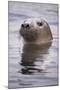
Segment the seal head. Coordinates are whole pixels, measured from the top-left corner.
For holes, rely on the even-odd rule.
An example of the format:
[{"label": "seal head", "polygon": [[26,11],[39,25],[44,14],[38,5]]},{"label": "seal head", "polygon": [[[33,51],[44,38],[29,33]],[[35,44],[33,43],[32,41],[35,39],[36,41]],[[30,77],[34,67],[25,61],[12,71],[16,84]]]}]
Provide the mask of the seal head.
[{"label": "seal head", "polygon": [[48,24],[45,20],[38,18],[34,18],[32,19],[28,19],[24,21],[21,25],[20,32],[21,35],[24,39],[26,43],[40,44],[48,43],[49,42],[53,39],[52,34],[50,28]]}]

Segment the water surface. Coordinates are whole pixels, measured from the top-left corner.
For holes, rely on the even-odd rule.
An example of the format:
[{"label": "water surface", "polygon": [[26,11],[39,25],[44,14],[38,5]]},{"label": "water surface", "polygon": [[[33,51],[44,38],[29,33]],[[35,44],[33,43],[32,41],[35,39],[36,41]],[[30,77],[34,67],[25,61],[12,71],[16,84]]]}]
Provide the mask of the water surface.
[{"label": "water surface", "polygon": [[[58,85],[58,5],[56,4],[48,4],[32,3],[16,2],[11,2],[9,1],[8,15],[10,16],[8,16],[9,22],[9,49],[8,54],[9,52],[9,56],[8,60],[9,58],[8,64],[9,62],[9,70],[8,73],[9,71],[8,85],[9,83],[8,87],[11,88],[21,88],[30,87],[41,86],[45,86]],[[33,46],[29,45],[25,45],[25,47],[22,40],[22,38],[19,33],[20,26],[23,21],[28,18],[32,18],[30,17],[41,17],[47,21],[50,26],[53,36],[53,39],[52,44],[50,44],[46,46],[40,47],[41,46],[31,45]]]}]

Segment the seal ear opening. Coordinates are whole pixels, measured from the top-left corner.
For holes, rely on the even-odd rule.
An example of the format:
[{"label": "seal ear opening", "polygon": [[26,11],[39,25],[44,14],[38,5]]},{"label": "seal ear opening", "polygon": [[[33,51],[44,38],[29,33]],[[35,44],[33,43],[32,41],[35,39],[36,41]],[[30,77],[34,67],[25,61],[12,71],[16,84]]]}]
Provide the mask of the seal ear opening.
[{"label": "seal ear opening", "polygon": [[41,22],[37,22],[38,27],[39,26],[42,26],[44,24]]}]

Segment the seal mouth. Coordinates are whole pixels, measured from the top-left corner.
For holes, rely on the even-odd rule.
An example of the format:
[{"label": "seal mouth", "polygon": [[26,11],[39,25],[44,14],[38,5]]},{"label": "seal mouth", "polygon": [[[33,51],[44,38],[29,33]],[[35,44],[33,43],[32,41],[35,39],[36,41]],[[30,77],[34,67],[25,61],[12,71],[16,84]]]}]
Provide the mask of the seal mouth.
[{"label": "seal mouth", "polygon": [[37,34],[38,33],[29,31],[27,32],[23,35],[23,38],[27,41],[35,41],[37,37]]}]

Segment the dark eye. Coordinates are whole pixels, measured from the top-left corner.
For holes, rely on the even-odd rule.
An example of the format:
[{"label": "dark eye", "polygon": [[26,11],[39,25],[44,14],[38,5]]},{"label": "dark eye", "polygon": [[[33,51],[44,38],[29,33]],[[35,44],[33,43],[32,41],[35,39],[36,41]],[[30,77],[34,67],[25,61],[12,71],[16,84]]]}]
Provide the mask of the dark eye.
[{"label": "dark eye", "polygon": [[39,26],[42,26],[43,25],[42,22],[37,22],[38,27]]}]

